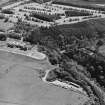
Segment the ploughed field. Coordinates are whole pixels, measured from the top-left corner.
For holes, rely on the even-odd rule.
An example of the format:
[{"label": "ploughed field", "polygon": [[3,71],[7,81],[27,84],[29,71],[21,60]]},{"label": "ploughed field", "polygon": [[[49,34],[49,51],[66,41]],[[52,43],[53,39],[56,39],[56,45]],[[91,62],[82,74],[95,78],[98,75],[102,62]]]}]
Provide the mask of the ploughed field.
[{"label": "ploughed field", "polygon": [[62,87],[59,87],[45,83],[39,78],[39,70],[45,70],[53,68],[54,67],[50,65],[47,59],[42,61],[40,61],[27,57],[6,52],[0,51],[0,105],[22,105],[81,105],[79,104],[83,105],[84,102],[88,99],[87,97],[75,92],[61,88]]}]

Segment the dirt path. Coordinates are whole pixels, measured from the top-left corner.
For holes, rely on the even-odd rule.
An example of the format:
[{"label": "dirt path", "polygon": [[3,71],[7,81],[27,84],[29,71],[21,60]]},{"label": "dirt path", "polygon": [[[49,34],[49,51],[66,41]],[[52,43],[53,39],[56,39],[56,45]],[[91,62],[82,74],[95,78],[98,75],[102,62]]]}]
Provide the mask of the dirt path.
[{"label": "dirt path", "polygon": [[44,78],[43,76],[42,81],[46,82],[44,83],[52,84],[56,86],[62,87],[63,88],[72,90],[80,93],[81,94],[86,95],[86,92],[84,91],[83,90],[80,86],[80,88],[75,87],[72,85],[70,85],[64,82],[58,81],[60,80],[56,80],[52,82],[50,82],[46,81],[46,79],[48,75],[51,70],[46,70],[45,73],[46,71]]}]

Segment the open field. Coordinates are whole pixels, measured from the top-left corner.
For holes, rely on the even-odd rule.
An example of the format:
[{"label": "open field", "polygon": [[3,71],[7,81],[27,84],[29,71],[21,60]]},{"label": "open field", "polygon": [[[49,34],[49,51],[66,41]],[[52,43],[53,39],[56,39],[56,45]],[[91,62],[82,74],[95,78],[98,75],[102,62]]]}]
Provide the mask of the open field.
[{"label": "open field", "polygon": [[0,7],[8,2],[10,0],[0,0]]},{"label": "open field", "polygon": [[19,1],[17,0],[0,0],[0,7],[12,4],[13,3]]},{"label": "open field", "polygon": [[[85,2],[90,3],[105,3],[105,0],[54,0],[57,1],[70,2],[79,2],[84,3],[82,2],[87,3]],[[43,0],[44,2],[49,1],[51,0]]]},{"label": "open field", "polygon": [[10,0],[0,0],[0,4],[2,4],[8,2]]},{"label": "open field", "polygon": [[75,3],[79,4],[77,3],[81,4],[82,3],[86,5],[87,2],[88,4],[95,3],[105,3],[105,0],[56,0],[58,1],[70,3]]},{"label": "open field", "polygon": [[[54,1],[57,2],[64,3],[68,5],[70,4],[71,6],[71,4],[77,6],[82,6],[88,8],[86,7],[90,7],[93,8],[91,7],[97,8],[102,7],[100,8],[105,8],[99,5],[102,5],[100,4],[104,5],[105,4],[105,0],[56,0],[58,1]],[[97,6],[97,4],[98,4],[98,5]]]},{"label": "open field", "polygon": [[6,22],[5,24],[4,20],[0,20],[0,30],[4,30],[5,31],[11,28],[12,26],[13,28],[13,23]]},{"label": "open field", "polygon": [[79,105],[81,102],[81,105],[86,101],[87,97],[81,95],[81,94],[73,92],[73,91],[66,90],[62,88],[58,87],[45,83],[42,81],[40,79],[37,71],[40,69],[46,70],[47,69],[52,68],[52,66],[47,62],[49,61],[42,61],[34,60],[30,58],[23,56],[0,51],[0,105],[22,105]]}]

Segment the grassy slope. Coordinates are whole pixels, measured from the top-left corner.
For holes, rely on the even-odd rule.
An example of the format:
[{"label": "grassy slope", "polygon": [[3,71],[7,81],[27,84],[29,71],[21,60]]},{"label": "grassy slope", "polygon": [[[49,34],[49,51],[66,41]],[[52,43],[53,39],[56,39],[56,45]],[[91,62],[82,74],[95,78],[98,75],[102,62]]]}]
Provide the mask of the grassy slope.
[{"label": "grassy slope", "polygon": [[[9,53],[5,53],[0,51],[0,85],[0,105],[6,105],[15,103],[15,104],[34,105],[72,105],[79,105],[81,102],[81,105],[83,105],[84,101],[87,99],[86,97],[72,91],[67,91],[64,89],[45,83],[39,79],[38,74],[38,69],[43,69],[45,70],[50,68],[51,67],[45,60],[44,62],[42,61],[33,60],[26,57],[20,55],[16,55]],[[9,104],[6,104],[7,102]],[[3,104],[4,102],[5,104]]]},{"label": "grassy slope", "polygon": [[69,2],[85,2],[83,3],[87,2],[100,3],[105,3],[105,0],[59,0],[57,1]]},{"label": "grassy slope", "polygon": [[17,1],[20,1],[18,0],[0,0],[0,7],[7,5],[8,5]]}]

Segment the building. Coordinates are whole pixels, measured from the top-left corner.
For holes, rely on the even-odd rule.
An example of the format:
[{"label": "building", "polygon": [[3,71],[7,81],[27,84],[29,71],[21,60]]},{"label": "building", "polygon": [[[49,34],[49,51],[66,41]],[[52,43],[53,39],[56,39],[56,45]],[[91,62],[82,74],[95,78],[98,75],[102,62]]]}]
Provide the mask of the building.
[{"label": "building", "polygon": [[12,47],[16,48],[20,48],[22,50],[29,50],[33,47],[29,44],[31,43],[25,42],[20,41],[22,40],[11,39],[13,38],[8,38],[7,41],[7,46],[9,47],[11,47],[14,48]]}]

